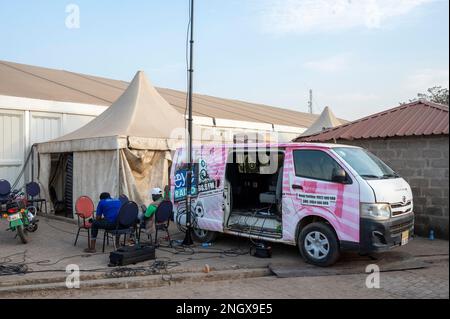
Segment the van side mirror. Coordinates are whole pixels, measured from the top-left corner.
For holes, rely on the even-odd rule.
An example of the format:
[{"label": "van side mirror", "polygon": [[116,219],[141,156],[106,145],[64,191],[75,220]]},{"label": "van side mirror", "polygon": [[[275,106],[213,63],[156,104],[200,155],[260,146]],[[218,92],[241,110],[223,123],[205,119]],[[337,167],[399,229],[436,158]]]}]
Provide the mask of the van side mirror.
[{"label": "van side mirror", "polygon": [[345,183],[348,181],[346,172],[344,169],[340,168],[337,168],[333,169],[332,177],[332,181],[338,183]]}]

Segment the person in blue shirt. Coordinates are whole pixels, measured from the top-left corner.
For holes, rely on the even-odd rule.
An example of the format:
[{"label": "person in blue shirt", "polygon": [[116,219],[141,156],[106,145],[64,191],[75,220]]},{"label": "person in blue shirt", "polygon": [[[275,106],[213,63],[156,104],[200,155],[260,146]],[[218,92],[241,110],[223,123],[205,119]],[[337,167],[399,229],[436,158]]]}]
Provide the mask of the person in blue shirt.
[{"label": "person in blue shirt", "polygon": [[102,193],[100,196],[100,201],[98,204],[96,212],[96,220],[92,222],[91,231],[91,241],[88,248],[84,250],[87,253],[96,253],[96,241],[99,229],[110,230],[116,229],[117,225],[117,219],[121,205],[121,201],[118,199],[113,199],[109,193]]}]

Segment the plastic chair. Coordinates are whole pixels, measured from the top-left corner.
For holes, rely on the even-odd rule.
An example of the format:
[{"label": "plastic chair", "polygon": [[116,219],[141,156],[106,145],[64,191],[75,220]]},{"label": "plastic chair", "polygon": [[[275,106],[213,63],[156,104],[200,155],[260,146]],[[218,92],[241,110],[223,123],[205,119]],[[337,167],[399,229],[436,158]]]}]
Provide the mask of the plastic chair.
[{"label": "plastic chair", "polygon": [[10,183],[6,180],[0,180],[0,203],[4,203],[8,202],[10,193],[11,193],[11,187]]},{"label": "plastic chair", "polygon": [[34,182],[29,182],[31,183],[26,184],[26,191],[28,202],[31,206],[35,203],[36,203],[40,204],[39,209],[42,213],[42,207],[44,204],[45,208],[45,213],[47,213],[47,203],[46,199],[44,199],[40,198],[40,187],[38,183]]},{"label": "plastic chair", "polygon": [[158,235],[158,231],[166,231],[169,242],[169,246],[172,247],[172,245],[169,231],[169,227],[171,218],[173,211],[173,205],[171,201],[167,200],[161,202],[158,207],[155,213],[155,245],[157,245]]},{"label": "plastic chair", "polygon": [[127,204],[125,203],[129,202],[129,198],[124,194],[123,194],[119,196],[119,201],[120,199],[121,205]]},{"label": "plastic chair", "polygon": [[74,246],[76,246],[81,230],[87,231],[88,235],[88,242],[90,245],[90,231],[92,224],[88,220],[93,217],[94,211],[95,210],[93,201],[87,196],[82,196],[78,198],[75,204],[75,208],[76,214],[78,218],[78,230],[75,241]]},{"label": "plastic chair", "polygon": [[127,234],[131,236],[135,231],[137,218],[139,210],[138,206],[135,202],[129,201],[122,205],[117,218],[116,229],[112,230],[104,230],[103,246],[102,251],[103,253],[105,250],[105,244],[109,234],[116,238],[113,242],[114,244],[114,249],[116,250],[121,235],[124,235],[124,243],[126,243]]}]

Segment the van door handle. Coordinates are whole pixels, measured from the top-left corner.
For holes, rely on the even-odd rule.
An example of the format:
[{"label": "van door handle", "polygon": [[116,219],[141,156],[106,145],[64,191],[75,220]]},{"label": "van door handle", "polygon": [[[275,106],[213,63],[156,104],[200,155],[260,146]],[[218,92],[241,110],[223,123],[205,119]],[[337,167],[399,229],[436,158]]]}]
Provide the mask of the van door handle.
[{"label": "van door handle", "polygon": [[292,187],[292,189],[303,190],[303,186],[295,184],[293,184]]}]

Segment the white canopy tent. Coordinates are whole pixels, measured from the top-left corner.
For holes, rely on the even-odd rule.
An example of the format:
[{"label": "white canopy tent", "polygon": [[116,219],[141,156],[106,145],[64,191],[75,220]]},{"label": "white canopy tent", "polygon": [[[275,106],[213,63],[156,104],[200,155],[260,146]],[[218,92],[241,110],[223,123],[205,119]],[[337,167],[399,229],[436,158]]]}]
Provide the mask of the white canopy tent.
[{"label": "white canopy tent", "polygon": [[324,108],[324,109],[320,116],[306,131],[301,134],[301,136],[307,136],[315,134],[320,132],[326,129],[342,125],[343,123],[339,120],[336,117],[328,106]]},{"label": "white canopy tent", "polygon": [[163,187],[168,184],[169,168],[171,160],[171,153],[178,144],[184,143],[185,123],[183,116],[162,98],[146,77],[143,72],[138,72],[125,92],[103,113],[83,127],[67,135],[45,143],[38,144],[36,149],[38,162],[38,167],[35,176],[42,188],[42,195],[49,200],[50,186],[54,179],[54,175],[58,173],[52,165],[52,154],[69,154],[73,156],[72,193],[73,203],[79,196],[86,195],[96,201],[102,192],[110,192],[112,196],[126,195],[132,200],[140,204],[149,204],[149,190],[153,187]]}]

